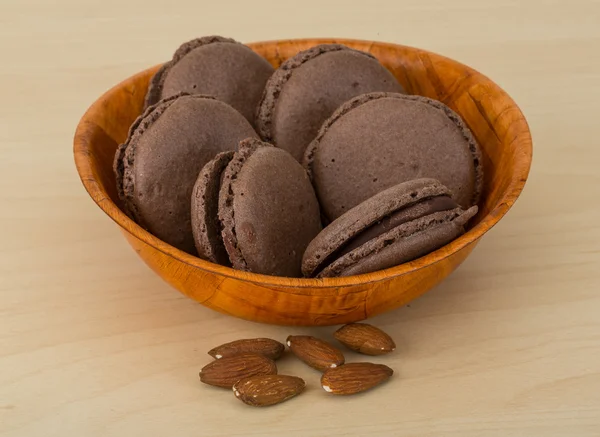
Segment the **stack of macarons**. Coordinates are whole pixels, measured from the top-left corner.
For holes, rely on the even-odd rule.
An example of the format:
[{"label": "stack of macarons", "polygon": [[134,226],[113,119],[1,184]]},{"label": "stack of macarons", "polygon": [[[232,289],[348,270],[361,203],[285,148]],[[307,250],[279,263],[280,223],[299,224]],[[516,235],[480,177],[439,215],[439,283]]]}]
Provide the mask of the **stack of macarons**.
[{"label": "stack of macarons", "polygon": [[172,246],[208,261],[246,271],[286,277],[330,277],[363,274],[399,265],[438,249],[464,233],[466,224],[476,214],[484,180],[480,148],[461,117],[439,101],[407,94],[395,77],[373,55],[338,44],[320,45],[301,52],[281,64],[276,70],[263,58],[242,43],[212,35],[184,43],[152,79],[146,97],[146,110],[132,125],[127,139],[117,150],[114,163],[118,192],[124,211],[141,226]]}]

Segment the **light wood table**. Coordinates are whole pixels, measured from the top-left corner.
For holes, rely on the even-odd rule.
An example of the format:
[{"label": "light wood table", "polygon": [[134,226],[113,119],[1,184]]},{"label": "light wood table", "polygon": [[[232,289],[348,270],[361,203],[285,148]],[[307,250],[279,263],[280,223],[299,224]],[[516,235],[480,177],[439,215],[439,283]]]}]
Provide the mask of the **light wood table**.
[{"label": "light wood table", "polygon": [[[600,436],[600,142],[598,135],[600,111],[600,2],[539,0],[524,1],[438,0],[373,1],[356,6],[347,1],[233,2],[111,0],[1,0],[0,5],[0,242],[0,437],[11,436],[445,436]],[[318,374],[290,357],[281,361],[280,371],[305,377],[309,385],[306,394],[271,409],[252,409],[235,400],[230,393],[200,385],[196,372],[211,358],[205,352],[214,345],[242,337],[267,336],[282,340],[290,333],[311,333],[329,338],[334,329],[293,329],[255,324],[214,313],[169,288],[143,265],[108,218],[89,199],[77,177],[71,151],[73,128],[88,105],[104,90],[133,73],[169,58],[180,42],[205,34],[221,34],[245,41],[300,37],[329,36],[383,40],[422,47],[458,59],[492,77],[516,99],[529,119],[534,137],[534,164],[525,192],[507,217],[487,235],[467,262],[447,281],[409,306],[371,320],[397,338],[398,348],[394,355],[375,359],[396,369],[394,380],[374,391],[356,397],[334,398],[318,387]]]}]

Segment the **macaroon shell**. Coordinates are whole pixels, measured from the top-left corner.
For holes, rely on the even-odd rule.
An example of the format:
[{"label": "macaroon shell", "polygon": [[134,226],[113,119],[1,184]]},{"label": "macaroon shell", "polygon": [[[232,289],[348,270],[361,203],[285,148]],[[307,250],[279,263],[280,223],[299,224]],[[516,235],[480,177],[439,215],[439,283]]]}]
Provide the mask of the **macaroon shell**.
[{"label": "macaroon shell", "polygon": [[133,156],[128,171],[132,184],[129,188],[131,192],[129,197],[140,224],[160,239],[180,249],[192,254],[196,252],[191,227],[190,201],[193,187],[202,167],[218,153],[235,148],[241,139],[256,135],[252,127],[241,114],[225,103],[198,95],[190,96],[184,95],[179,97],[152,123],[137,138],[133,147],[129,146]]},{"label": "macaroon shell", "polygon": [[233,268],[240,270],[248,271],[249,269],[245,259],[238,245],[235,226],[235,217],[233,205],[234,201],[234,192],[232,186],[245,162],[259,147],[272,147],[272,145],[253,139],[245,139],[239,143],[238,151],[222,173],[221,180],[221,185],[219,193],[218,217],[221,227],[221,235],[223,243]]},{"label": "macaroon shell", "polygon": [[[255,140],[240,144],[239,160],[234,159],[227,168],[221,192],[221,201],[219,214],[223,223],[223,238],[234,267],[242,268],[256,273],[292,277],[301,277],[301,261],[303,253],[310,242],[321,230],[319,206],[307,174],[300,164],[288,153],[281,149],[263,145]],[[240,261],[240,255],[244,261],[236,265],[236,261]]]},{"label": "macaroon shell", "polygon": [[358,260],[347,268],[343,269],[339,272],[338,276],[346,276],[357,275],[381,270],[395,266],[416,259],[441,247],[453,240],[464,232],[461,229],[450,222],[441,224],[425,232],[412,235],[396,242],[371,255]]},{"label": "macaroon shell", "polygon": [[353,97],[373,91],[404,92],[403,88],[392,74],[371,55],[343,46],[334,44],[317,46],[299,54],[285,62],[269,81],[264,94],[275,93],[274,108],[269,109],[264,97],[258,113],[257,125],[263,138],[286,150],[301,163],[306,148],[317,134],[322,124],[340,105]]},{"label": "macaroon shell", "polygon": [[350,209],[379,192],[392,186],[412,179],[426,177],[436,179],[449,188],[455,200],[465,208],[477,203],[482,183],[480,151],[475,140],[458,115],[441,103],[424,97],[395,94],[375,93],[370,95],[361,96],[341,107],[323,126],[321,132],[306,152],[305,159],[324,213],[329,219],[334,220]]},{"label": "macaroon shell", "polygon": [[378,222],[367,228],[351,240],[339,251],[339,256],[346,254],[396,227],[409,222],[434,213],[452,210],[459,206],[450,196],[437,196],[432,198],[423,200],[407,207],[394,212],[383,218]]},{"label": "macaroon shell", "polygon": [[165,100],[162,93],[163,84],[166,77],[166,73],[170,70],[172,66],[178,62],[194,49],[210,44],[218,42],[225,43],[237,43],[234,39],[213,35],[211,36],[206,36],[194,39],[184,43],[176,50],[171,60],[162,65],[151,79],[149,85],[145,98],[145,106],[148,107],[155,104],[161,100]]},{"label": "macaroon shell", "polygon": [[131,169],[134,159],[134,152],[138,139],[145,133],[146,129],[154,123],[162,114],[179,96],[173,96],[147,108],[132,124],[129,129],[127,140],[118,146],[115,155],[113,163],[113,168],[116,178],[116,185],[118,196],[122,202],[122,206],[126,213],[135,220],[139,222],[131,197],[133,192],[133,177]]},{"label": "macaroon shell", "polygon": [[415,204],[425,198],[448,195],[450,191],[438,181],[426,178],[422,178],[405,182],[389,188],[375,195],[348,211],[326,227],[309,245],[303,257],[302,269],[305,276],[312,276],[323,261],[357,235],[382,218],[398,210]]},{"label": "macaroon shell", "polygon": [[220,153],[203,167],[194,186],[191,201],[191,218],[192,230],[197,251],[200,258],[223,265],[231,265],[221,237],[221,228],[218,218],[218,203],[221,177],[224,170],[235,154],[232,150]]},{"label": "macaroon shell", "polygon": [[[160,74],[158,83],[160,99],[182,92],[212,95],[218,99],[229,104],[241,113],[250,123],[254,123],[255,109],[259,102],[266,83],[274,70],[269,62],[246,46],[228,38],[210,37],[191,41],[183,45],[177,53],[181,53]],[[151,104],[151,97],[147,100]]]},{"label": "macaroon shell", "polygon": [[317,277],[349,276],[373,272],[399,265],[418,258],[438,249],[452,241],[464,233],[464,224],[477,213],[478,208],[475,206],[466,211],[459,209],[435,213],[419,219],[406,223],[371,241],[338,259],[323,270]]}]

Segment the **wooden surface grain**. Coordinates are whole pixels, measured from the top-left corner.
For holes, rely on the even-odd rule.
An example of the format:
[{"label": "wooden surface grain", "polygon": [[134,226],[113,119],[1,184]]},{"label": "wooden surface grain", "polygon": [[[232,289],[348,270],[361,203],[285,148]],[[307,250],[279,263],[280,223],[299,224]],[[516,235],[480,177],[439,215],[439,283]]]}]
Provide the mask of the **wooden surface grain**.
[{"label": "wooden surface grain", "polygon": [[[347,2],[304,1],[287,10],[288,2],[233,2],[209,4],[184,0],[165,3],[139,1],[3,0],[0,4],[0,202],[0,436],[251,436],[516,436],[599,436],[600,432],[600,146],[596,131],[600,97],[600,5],[597,1],[511,0],[500,2],[470,0],[380,1],[352,10]],[[111,221],[91,202],[76,176],[71,149],[74,127],[87,106],[109,87],[131,74],[169,58],[179,43],[199,35],[218,33],[244,41],[325,36],[381,40],[421,47],[457,59],[490,76],[510,93],[526,114],[535,140],[533,167],[525,191],[508,216],[483,239],[469,259],[442,284],[410,305],[371,320],[394,336],[398,347],[392,355],[372,358],[395,369],[393,379],[375,391],[353,397],[333,398],[319,388],[318,373],[289,357],[282,360],[279,373],[294,373],[308,381],[303,395],[277,407],[257,411],[235,400],[232,394],[199,384],[197,373],[211,359],[205,352],[217,344],[243,337],[268,336],[282,341],[291,333],[306,333],[330,338],[335,328],[293,329],[256,324],[220,315],[173,291],[140,262]],[[360,358],[348,352],[349,362]]]}]

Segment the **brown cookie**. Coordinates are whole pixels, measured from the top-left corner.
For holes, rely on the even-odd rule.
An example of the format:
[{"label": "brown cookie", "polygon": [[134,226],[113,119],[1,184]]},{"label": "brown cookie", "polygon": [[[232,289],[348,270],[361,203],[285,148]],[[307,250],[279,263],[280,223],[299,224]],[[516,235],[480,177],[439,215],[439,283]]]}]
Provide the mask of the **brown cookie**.
[{"label": "brown cookie", "polygon": [[454,199],[464,208],[477,204],[482,190],[483,173],[480,149],[469,129],[456,113],[440,102],[423,97],[391,93],[372,93],[357,97],[341,106],[324,124],[319,134],[306,151],[304,163],[313,181],[324,215],[330,220],[334,220],[350,209],[381,191],[403,182],[424,177],[436,179],[449,188]]},{"label": "brown cookie", "polygon": [[201,171],[193,191],[192,203],[193,231],[199,255],[203,258],[242,270],[271,275],[294,277],[301,277],[301,258],[308,244],[321,230],[318,203],[306,171],[289,153],[254,139],[241,141],[238,151],[232,156],[228,154],[220,154]]},{"label": "brown cookie", "polygon": [[438,181],[431,179],[417,179],[397,185],[377,194],[344,214],[324,229],[309,245],[303,257],[302,271],[306,277],[320,277],[345,276],[367,273],[395,266],[422,256],[441,247],[464,233],[464,224],[478,212],[476,206],[464,211],[450,196],[450,191]]},{"label": "brown cookie", "polygon": [[172,60],[164,65],[152,79],[146,98],[146,106],[157,103],[161,99],[183,92],[210,95],[230,105],[240,112],[250,123],[254,124],[255,109],[261,97],[265,85],[274,70],[269,62],[246,46],[231,39],[218,36],[207,36],[190,41],[182,45],[175,53]]},{"label": "brown cookie", "polygon": [[202,167],[220,152],[235,149],[242,138],[257,136],[252,127],[242,115],[227,104],[208,96],[179,94],[148,108],[135,122],[125,143],[120,146],[115,157],[114,166],[117,178],[117,188],[126,211],[137,223],[162,240],[189,253],[195,253],[190,216],[190,198],[194,184]]},{"label": "brown cookie", "polygon": [[324,44],[308,49],[285,61],[273,74],[266,85],[262,99],[257,111],[256,125],[258,132],[264,140],[290,152],[298,161],[302,161],[304,150],[317,134],[322,124],[341,104],[358,95],[374,91],[405,92],[393,75],[370,54],[338,44]]}]

